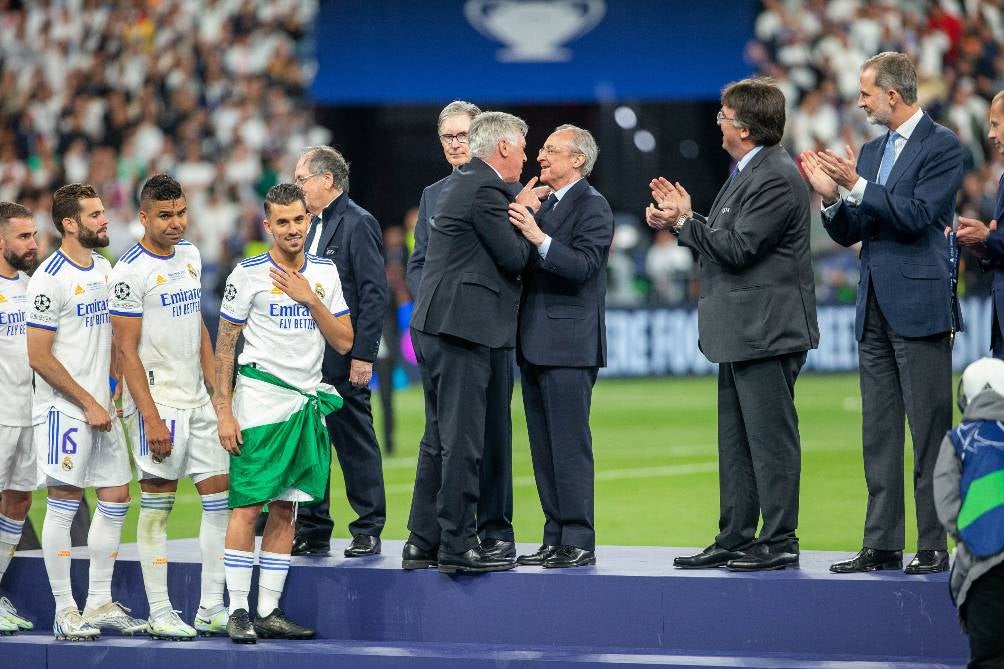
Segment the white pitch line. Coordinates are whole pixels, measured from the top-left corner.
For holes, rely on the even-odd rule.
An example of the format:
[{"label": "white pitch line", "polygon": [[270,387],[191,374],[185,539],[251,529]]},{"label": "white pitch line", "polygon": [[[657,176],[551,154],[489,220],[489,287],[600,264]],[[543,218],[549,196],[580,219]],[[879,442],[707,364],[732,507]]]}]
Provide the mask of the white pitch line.
[{"label": "white pitch line", "polygon": [[[596,472],[595,481],[630,480],[652,478],[658,478],[717,472],[719,464],[715,461],[676,465],[671,465],[659,467],[633,468],[607,470]],[[386,487],[386,495],[411,493],[413,489],[413,483],[391,485]],[[536,485],[533,476],[513,478],[513,487],[527,487]]]}]

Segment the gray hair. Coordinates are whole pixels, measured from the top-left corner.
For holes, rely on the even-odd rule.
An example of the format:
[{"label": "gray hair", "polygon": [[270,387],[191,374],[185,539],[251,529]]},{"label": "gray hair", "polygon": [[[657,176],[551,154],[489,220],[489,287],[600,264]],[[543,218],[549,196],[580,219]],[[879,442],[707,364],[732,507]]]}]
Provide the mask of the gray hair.
[{"label": "gray hair", "polygon": [[568,124],[564,124],[556,127],[555,132],[569,131],[573,133],[571,142],[573,151],[577,152],[585,157],[585,162],[579,170],[583,177],[588,177],[594,166],[598,156],[599,149],[595,140],[590,132],[574,125]]},{"label": "gray hair", "polygon": [[472,121],[469,131],[469,140],[470,152],[473,157],[484,158],[492,155],[499,140],[505,139],[512,144],[517,144],[520,137],[525,137],[528,127],[525,121],[518,117],[504,112],[488,111],[477,115]]},{"label": "gray hair", "polygon": [[861,71],[872,69],[875,75],[875,83],[883,91],[896,90],[907,105],[914,105],[917,100],[917,74],[911,59],[905,54],[887,51],[878,54],[866,60],[862,66]]},{"label": "gray hair", "polygon": [[329,146],[311,146],[301,150],[300,159],[307,159],[307,167],[311,174],[317,174],[332,173],[334,186],[343,192],[349,192],[349,164],[340,152]]},{"label": "gray hair", "polygon": [[468,116],[472,119],[482,112],[476,104],[461,100],[455,100],[444,107],[440,113],[438,118],[437,129],[441,128],[445,121],[450,117],[464,114]]}]

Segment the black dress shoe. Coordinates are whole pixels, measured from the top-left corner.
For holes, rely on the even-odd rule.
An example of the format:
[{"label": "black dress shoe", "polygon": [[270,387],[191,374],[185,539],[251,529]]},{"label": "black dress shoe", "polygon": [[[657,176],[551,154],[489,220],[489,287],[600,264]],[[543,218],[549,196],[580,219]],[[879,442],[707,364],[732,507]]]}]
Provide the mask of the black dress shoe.
[{"label": "black dress shoe", "polygon": [[904,570],[906,574],[914,575],[935,573],[947,571],[949,567],[949,559],[948,552],[943,550],[919,550],[913,559]]},{"label": "black dress shoe", "polygon": [[749,571],[776,570],[799,567],[799,556],[798,552],[778,551],[771,551],[762,546],[746,552],[742,557],[730,560],[726,564],[727,569],[734,571]]},{"label": "black dress shoe", "polygon": [[545,559],[542,566],[547,569],[556,568],[566,568],[583,566],[596,564],[596,559],[594,551],[581,549],[577,547],[569,545],[564,545],[558,547],[550,556]]},{"label": "black dress shoe", "polygon": [[237,643],[252,644],[256,643],[257,635],[249,618],[248,610],[243,609],[239,609],[230,614],[226,629],[228,635],[233,642]]},{"label": "black dress shoe", "polygon": [[699,553],[691,556],[679,556],[675,558],[673,563],[675,567],[686,569],[716,568],[725,565],[728,561],[741,558],[745,554],[741,551],[727,549],[716,544],[712,544]]},{"label": "black dress shoe", "polygon": [[486,556],[495,558],[514,559],[516,556],[515,542],[499,539],[485,539],[481,544],[481,550]]},{"label": "black dress shoe", "polygon": [[404,546],[402,557],[402,568],[406,570],[423,569],[437,566],[437,556],[438,548],[427,551],[422,549],[414,543],[406,542]]},{"label": "black dress shoe", "polygon": [[880,550],[865,547],[854,557],[848,560],[837,562],[830,566],[830,571],[836,573],[851,573],[868,572],[880,570],[902,569],[902,551],[896,550]]},{"label": "black dress shoe", "polygon": [[381,551],[381,541],[379,537],[362,534],[356,534],[353,539],[349,547],[345,549],[344,554],[346,558],[362,557],[379,555]]},{"label": "black dress shoe", "polygon": [[513,559],[496,558],[487,556],[478,548],[472,548],[461,554],[454,554],[443,551],[440,547],[437,558],[438,570],[443,573],[449,573],[464,572],[477,573],[509,570],[515,567],[515,563]]},{"label": "black dress shoe", "polygon": [[276,608],[265,618],[257,617],[253,625],[253,631],[262,638],[301,640],[314,638],[315,634],[314,630],[300,625],[287,618],[281,609]]},{"label": "black dress shoe", "polygon": [[330,545],[329,541],[317,540],[304,537],[294,537],[294,540],[291,551],[291,555],[298,556],[316,555],[319,556],[328,555],[330,552]]},{"label": "black dress shoe", "polygon": [[542,544],[535,553],[518,556],[516,559],[517,564],[524,566],[542,566],[545,560],[553,554],[559,547],[554,545]]}]

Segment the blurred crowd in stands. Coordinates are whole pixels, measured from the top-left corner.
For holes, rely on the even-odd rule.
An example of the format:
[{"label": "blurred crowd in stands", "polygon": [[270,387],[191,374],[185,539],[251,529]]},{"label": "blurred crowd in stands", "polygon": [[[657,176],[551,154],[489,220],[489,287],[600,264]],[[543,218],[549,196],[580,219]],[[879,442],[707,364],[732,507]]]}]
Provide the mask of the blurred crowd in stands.
[{"label": "blurred crowd in stands", "polygon": [[[0,1],[0,199],[20,201],[35,212],[52,244],[54,231],[47,223],[50,193],[63,182],[88,181],[97,187],[111,216],[112,257],[141,234],[135,217],[137,188],[150,173],[169,172],[184,185],[193,215],[190,239],[200,246],[206,264],[227,266],[235,258],[260,250],[260,204],[263,194],[284,175],[301,147],[330,142],[330,131],[316,124],[307,93],[314,66],[311,26],[320,0],[165,0],[115,4],[98,0]],[[879,132],[856,107],[859,67],[867,57],[883,50],[903,51],[915,57],[921,79],[918,96],[925,111],[957,132],[966,150],[966,174],[958,205],[960,213],[988,221],[997,183],[1004,165],[984,137],[988,102],[1004,83],[1004,0],[764,0],[745,54],[752,71],[773,77],[785,91],[789,106],[785,145],[793,155],[808,149],[858,147]],[[638,228],[636,211],[619,223],[608,270],[611,305],[682,304],[697,298],[694,260],[669,234]],[[853,302],[857,283],[856,251],[839,248],[825,235],[814,206],[813,239],[818,297],[825,302]],[[987,293],[990,278],[965,261],[959,292],[975,294]],[[404,249],[400,234],[391,235],[393,259]]]}]

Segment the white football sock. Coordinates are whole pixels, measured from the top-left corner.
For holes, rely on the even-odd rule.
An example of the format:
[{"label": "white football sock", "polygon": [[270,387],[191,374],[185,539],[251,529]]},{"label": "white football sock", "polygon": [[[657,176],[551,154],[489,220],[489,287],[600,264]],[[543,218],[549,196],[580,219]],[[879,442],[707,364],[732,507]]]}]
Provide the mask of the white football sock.
[{"label": "white football sock", "polygon": [[175,501],[175,492],[162,493],[142,492],[141,505],[137,528],[137,544],[144,584],[148,600],[151,619],[163,609],[171,609],[167,583],[167,522]]},{"label": "white football sock", "polygon": [[248,595],[250,591],[254,559],[254,553],[250,552],[231,549],[225,549],[224,554],[225,579],[229,598],[229,612],[231,616],[237,609],[243,609],[249,612]]},{"label": "white football sock", "polygon": [[257,609],[259,617],[264,617],[272,613],[278,606],[290,565],[290,554],[273,553],[262,550],[259,556],[259,591]]},{"label": "white football sock", "polygon": [[203,509],[199,533],[199,543],[202,559],[200,607],[209,610],[222,605],[225,586],[224,547],[226,531],[230,516],[228,504],[228,491],[200,496]]},{"label": "white football sock", "polygon": [[41,539],[44,562],[55,602],[55,609],[57,613],[67,608],[78,609],[72,594],[70,577],[71,555],[71,546],[70,529],[81,500],[72,500],[48,498]]},{"label": "white football sock", "polygon": [[96,510],[93,516],[88,536],[88,545],[90,557],[89,571],[88,594],[85,606],[85,610],[94,610],[112,601],[111,586],[114,564],[118,554],[122,528],[129,506],[129,502],[117,503],[98,500]]},{"label": "white football sock", "polygon": [[14,555],[21,538],[24,521],[17,521],[0,513],[0,579],[2,579]]}]

